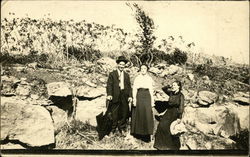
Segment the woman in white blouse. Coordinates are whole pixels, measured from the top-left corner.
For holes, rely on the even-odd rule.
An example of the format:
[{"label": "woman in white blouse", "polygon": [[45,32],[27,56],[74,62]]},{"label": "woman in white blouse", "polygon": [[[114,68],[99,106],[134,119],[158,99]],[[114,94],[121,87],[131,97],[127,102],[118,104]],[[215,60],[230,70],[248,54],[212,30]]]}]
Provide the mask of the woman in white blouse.
[{"label": "woman in white blouse", "polygon": [[131,127],[131,133],[133,136],[146,142],[150,142],[150,137],[153,133],[153,129],[154,125],[153,120],[153,113],[152,108],[154,104],[153,93],[153,82],[152,78],[148,75],[148,67],[145,65],[141,65],[140,70],[140,74],[135,78],[133,86],[133,100],[135,108],[132,108]]}]

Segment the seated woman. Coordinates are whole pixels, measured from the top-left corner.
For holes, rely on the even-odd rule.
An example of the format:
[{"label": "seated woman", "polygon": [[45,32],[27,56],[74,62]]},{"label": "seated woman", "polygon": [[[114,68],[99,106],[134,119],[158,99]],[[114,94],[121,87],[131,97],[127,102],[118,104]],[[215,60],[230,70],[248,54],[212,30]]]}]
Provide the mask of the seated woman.
[{"label": "seated woman", "polygon": [[179,137],[171,135],[170,128],[171,123],[177,119],[182,117],[182,115],[184,107],[184,96],[181,92],[182,87],[181,82],[177,81],[175,81],[170,89],[168,86],[162,88],[164,92],[168,95],[169,95],[169,98],[167,109],[163,114],[162,118],[159,121],[155,136],[154,148],[158,149],[159,150],[178,150],[180,147]]}]

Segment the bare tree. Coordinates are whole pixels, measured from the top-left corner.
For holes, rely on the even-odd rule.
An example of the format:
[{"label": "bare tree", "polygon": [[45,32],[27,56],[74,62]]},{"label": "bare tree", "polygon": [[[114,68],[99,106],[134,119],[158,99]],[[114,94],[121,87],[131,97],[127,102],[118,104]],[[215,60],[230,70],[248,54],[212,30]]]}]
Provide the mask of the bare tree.
[{"label": "bare tree", "polygon": [[153,54],[152,49],[153,51],[153,45],[156,38],[153,34],[155,28],[153,19],[149,17],[143,9],[137,4],[135,3],[131,6],[128,2],[127,5],[128,6],[134,11],[135,8],[135,13],[134,15],[137,22],[139,26],[140,30],[137,35],[139,38],[140,46],[136,47],[137,52],[135,55],[139,58],[141,63],[144,63],[150,66],[153,60]]}]

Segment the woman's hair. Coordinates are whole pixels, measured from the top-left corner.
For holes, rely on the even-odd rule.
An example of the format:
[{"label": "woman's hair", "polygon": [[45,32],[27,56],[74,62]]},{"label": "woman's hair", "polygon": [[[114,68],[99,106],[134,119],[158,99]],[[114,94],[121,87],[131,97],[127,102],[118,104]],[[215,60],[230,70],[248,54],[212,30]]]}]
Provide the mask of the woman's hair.
[{"label": "woman's hair", "polygon": [[176,83],[179,87],[179,91],[183,90],[182,89],[182,85],[181,81],[177,80],[176,80],[172,83]]},{"label": "woman's hair", "polygon": [[140,64],[139,71],[141,71],[141,67],[144,66],[148,67],[147,68],[147,72],[149,70],[149,66],[145,64],[142,64],[141,66]]}]

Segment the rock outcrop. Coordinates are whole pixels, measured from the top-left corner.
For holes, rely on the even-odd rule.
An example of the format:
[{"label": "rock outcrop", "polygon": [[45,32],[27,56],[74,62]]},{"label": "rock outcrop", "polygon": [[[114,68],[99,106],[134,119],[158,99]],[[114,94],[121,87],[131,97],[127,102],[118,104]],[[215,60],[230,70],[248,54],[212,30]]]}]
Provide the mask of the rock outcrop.
[{"label": "rock outcrop", "polygon": [[5,140],[5,139],[18,141],[21,143],[26,145],[30,147],[39,147],[53,144],[55,142],[54,137],[54,129],[52,120],[50,115],[48,111],[44,107],[36,105],[31,105],[24,101],[18,99],[1,97],[1,102],[1,140]]},{"label": "rock outcrop", "polygon": [[236,135],[240,130],[240,124],[238,116],[227,108],[222,106],[223,107],[217,106],[211,106],[213,107],[205,108],[197,108],[187,107],[185,110],[185,115],[184,113],[183,119],[184,123],[191,124],[197,128],[200,131],[206,134],[216,135],[221,136],[227,138]]},{"label": "rock outcrop", "polygon": [[218,95],[215,93],[208,91],[200,91],[199,93],[198,91],[197,100],[198,104],[202,106],[208,106],[216,102],[218,98]]},{"label": "rock outcrop", "polygon": [[233,101],[234,101],[240,104],[241,105],[249,105],[250,103],[250,96],[249,92],[247,93],[239,92],[235,94],[234,93]]}]

